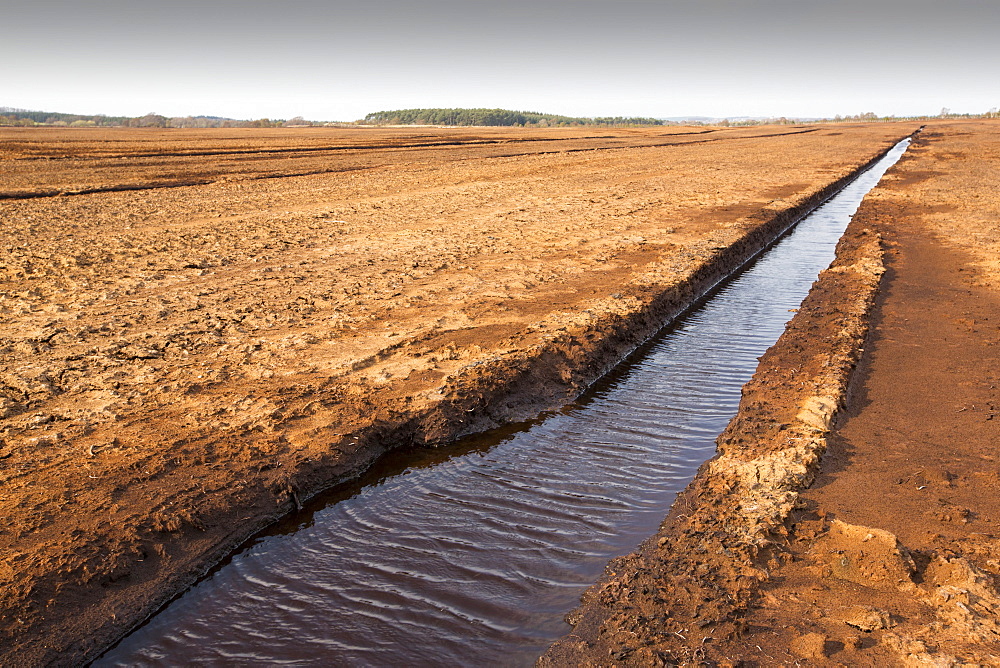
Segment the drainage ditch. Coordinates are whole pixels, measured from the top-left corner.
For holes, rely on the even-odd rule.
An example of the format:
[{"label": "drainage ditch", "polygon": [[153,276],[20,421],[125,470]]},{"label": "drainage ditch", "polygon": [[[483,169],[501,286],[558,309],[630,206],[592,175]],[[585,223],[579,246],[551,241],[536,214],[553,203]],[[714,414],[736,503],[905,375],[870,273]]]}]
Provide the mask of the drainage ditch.
[{"label": "drainage ditch", "polygon": [[529,665],[570,628],[562,619],[611,558],[629,552],[656,529],[673,500],[715,450],[714,440],[737,410],[741,387],[753,374],[759,356],[775,342],[820,271],[832,261],[837,242],[864,196],[906,149],[906,139],[869,170],[804,219],[788,235],[663,330],[573,404],[535,420],[470,437],[447,448],[394,453],[358,481],[330,491],[295,516],[258,537],[96,662],[98,666],[202,664],[383,665]]}]

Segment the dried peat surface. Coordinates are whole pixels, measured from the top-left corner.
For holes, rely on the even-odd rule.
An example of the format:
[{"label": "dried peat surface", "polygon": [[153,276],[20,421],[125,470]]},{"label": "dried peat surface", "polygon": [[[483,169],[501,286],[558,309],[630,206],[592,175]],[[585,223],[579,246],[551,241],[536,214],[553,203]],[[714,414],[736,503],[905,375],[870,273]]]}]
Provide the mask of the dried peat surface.
[{"label": "dried peat surface", "polygon": [[835,246],[862,197],[904,150],[900,147],[805,219],[777,245],[588,390],[580,400],[541,420],[471,437],[454,447],[413,453],[392,470],[384,470],[334,495],[329,504],[255,540],[251,546],[96,662],[98,666],[205,664],[249,661],[260,664],[427,665],[484,665],[531,666],[551,642],[569,630],[563,618],[612,557],[627,553],[657,527],[670,503],[714,450],[714,439],[737,410],[741,386],[752,376],[759,356],[777,339],[819,272],[833,260]]},{"label": "dried peat surface", "polygon": [[[703,468],[655,537],[634,554],[612,565],[575,614],[576,629],[548,651],[542,665],[713,665],[1000,666],[1000,465],[997,385],[1000,380],[1000,124],[982,123],[932,123],[866,200],[841,243],[832,272],[825,272],[777,345],[768,352],[744,394],[739,414],[719,439],[720,455]],[[846,395],[845,381],[862,342],[865,350]],[[883,260],[885,272],[876,299],[871,300]]]},{"label": "dried peat surface", "polygon": [[422,161],[438,162],[478,158],[496,158],[735,140],[816,132],[812,127],[739,129],[680,127],[650,131],[625,129],[572,129],[526,130],[503,128],[452,128],[340,129],[316,128],[289,130],[236,129],[222,130],[136,130],[116,129],[73,130],[4,128],[0,157],[3,161],[0,200],[163,188],[224,182],[249,182],[262,179],[363,170]]},{"label": "dried peat surface", "polygon": [[1,129],[0,274],[0,513],[0,660],[4,665],[73,664],[93,656],[191,582],[248,536],[332,484],[355,477],[386,451],[399,445],[440,443],[564,405],[687,304],[916,126],[868,126],[684,130],[397,130],[205,131],[201,132]]}]

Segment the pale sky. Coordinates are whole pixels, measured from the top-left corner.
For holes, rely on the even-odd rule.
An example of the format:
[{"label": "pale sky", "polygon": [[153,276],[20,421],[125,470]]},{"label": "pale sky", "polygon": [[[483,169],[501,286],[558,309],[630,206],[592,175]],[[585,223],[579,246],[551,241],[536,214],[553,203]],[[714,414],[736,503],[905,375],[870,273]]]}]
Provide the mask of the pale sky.
[{"label": "pale sky", "polygon": [[315,120],[355,120],[372,111],[418,107],[493,107],[583,116],[827,116],[874,112],[880,115],[936,114],[945,106],[958,113],[979,113],[1000,105],[1000,0],[829,0],[617,0],[410,0],[197,0],[0,0],[0,106],[85,114],[140,115],[153,111],[167,116],[214,115],[243,119],[304,117]]}]

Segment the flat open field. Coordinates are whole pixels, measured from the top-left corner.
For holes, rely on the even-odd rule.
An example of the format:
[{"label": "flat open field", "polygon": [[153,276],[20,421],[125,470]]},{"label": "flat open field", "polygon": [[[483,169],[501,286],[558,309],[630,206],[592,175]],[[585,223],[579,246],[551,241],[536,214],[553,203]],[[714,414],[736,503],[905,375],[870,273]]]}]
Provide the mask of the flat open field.
[{"label": "flat open field", "polygon": [[745,386],[739,413],[718,440],[719,456],[701,469],[655,537],[611,567],[575,615],[575,631],[551,648],[544,665],[666,665],[707,662],[711,665],[1000,666],[1000,420],[1000,262],[1000,123],[931,122],[863,203],[841,243],[833,267],[823,274],[777,344],[763,357],[753,380]]},{"label": "flat open field", "polygon": [[389,447],[444,441],[559,405],[578,393],[669,316],[843,179],[915,129],[917,123],[846,126],[615,130],[401,129],[201,130],[197,131],[0,129],[0,604],[0,662],[9,665],[77,662],[106,646],[253,532],[323,488],[356,474]]}]

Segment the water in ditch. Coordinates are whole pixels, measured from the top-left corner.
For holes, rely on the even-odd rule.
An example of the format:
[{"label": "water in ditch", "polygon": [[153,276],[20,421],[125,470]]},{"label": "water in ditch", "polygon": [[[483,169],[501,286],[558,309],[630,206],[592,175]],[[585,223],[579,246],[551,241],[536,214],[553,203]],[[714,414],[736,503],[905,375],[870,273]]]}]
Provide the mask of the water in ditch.
[{"label": "water in ditch", "polygon": [[581,400],[543,418],[471,438],[444,450],[403,452],[374,468],[362,481],[340,488],[250,544],[95,663],[99,666],[238,665],[368,666],[531,665],[550,643],[570,630],[562,619],[611,558],[629,552],[656,530],[674,498],[714,450],[714,440],[737,410],[741,386],[751,377],[760,355],[775,342],[817,275],[833,258],[835,245],[863,197],[905,150],[905,140],[878,164],[797,225],[791,233],[595,385]]}]

